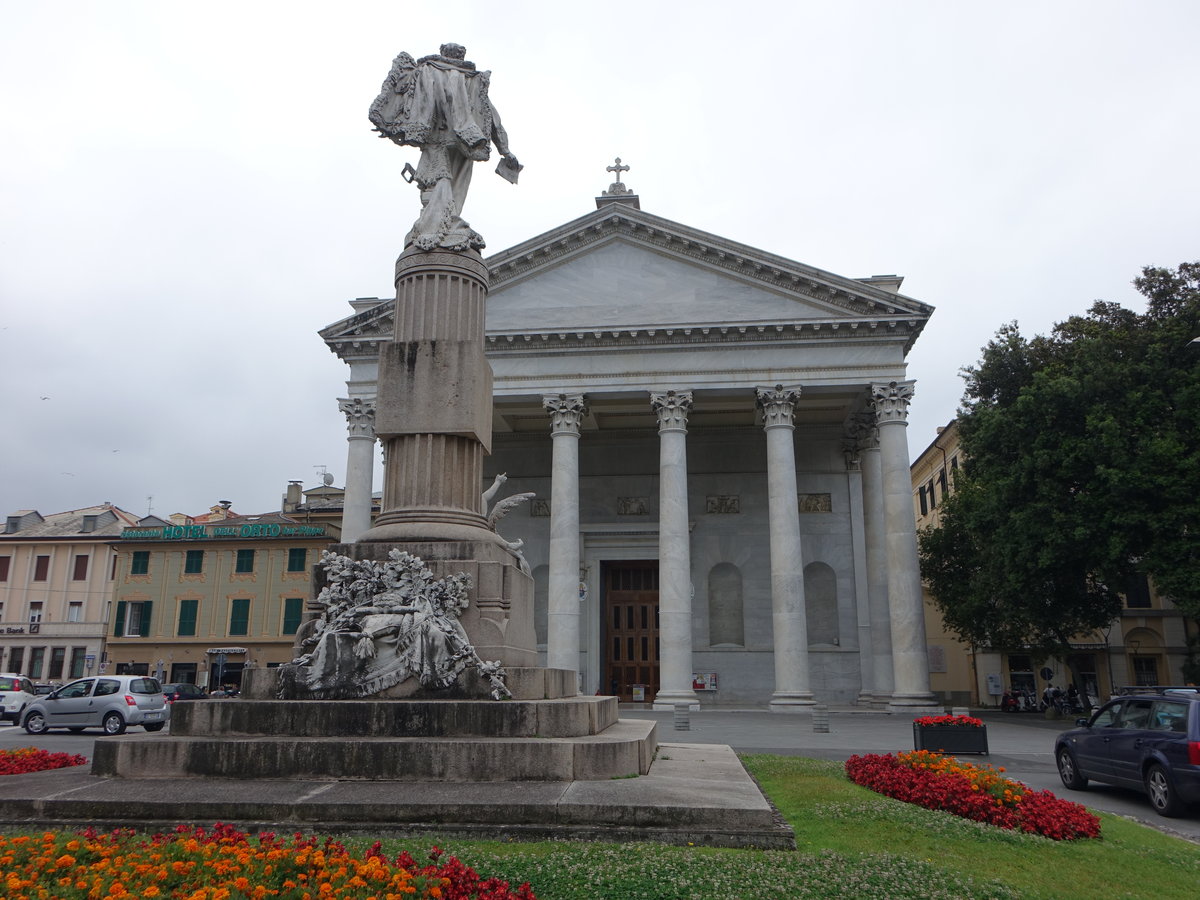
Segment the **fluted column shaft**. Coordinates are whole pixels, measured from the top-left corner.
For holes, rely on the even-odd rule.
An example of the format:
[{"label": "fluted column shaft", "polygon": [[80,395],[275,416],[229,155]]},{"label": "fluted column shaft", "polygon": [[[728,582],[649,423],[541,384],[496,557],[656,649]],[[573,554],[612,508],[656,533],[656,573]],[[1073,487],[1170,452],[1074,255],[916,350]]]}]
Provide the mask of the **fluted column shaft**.
[{"label": "fluted column shaft", "polygon": [[772,711],[785,711],[814,704],[809,686],[808,643],[794,445],[794,407],[800,395],[800,388],[777,386],[757,389],[756,400],[762,414],[767,444],[768,497],[775,688],[770,704]]},{"label": "fluted column shaft", "polygon": [[372,489],[374,454],[376,439],[374,426],[375,404],[374,399],[352,398],[339,399],[339,409],[346,415],[348,430],[348,449],[341,536],[342,543],[352,543],[371,527]]},{"label": "fluted column shaft", "polygon": [[578,672],[580,648],[579,592],[580,566],[579,533],[579,447],[580,425],[586,413],[586,400],[582,394],[544,396],[543,406],[551,418],[552,452],[551,511],[549,557],[547,644],[547,663],[549,667]]},{"label": "fluted column shaft", "polygon": [[894,679],[890,707],[929,706],[935,701],[930,691],[921,584],[906,432],[908,408],[913,394],[913,381],[872,384],[872,399],[878,423],[884,502],[885,542],[888,568],[888,592]]},{"label": "fluted column shaft", "polygon": [[686,438],[687,415],[692,405],[692,391],[668,391],[649,395],[652,407],[658,415],[660,440],[659,497],[659,530],[660,688],[654,700],[655,708],[672,707],[680,702],[698,706],[698,699],[692,687],[692,629],[690,543]]}]

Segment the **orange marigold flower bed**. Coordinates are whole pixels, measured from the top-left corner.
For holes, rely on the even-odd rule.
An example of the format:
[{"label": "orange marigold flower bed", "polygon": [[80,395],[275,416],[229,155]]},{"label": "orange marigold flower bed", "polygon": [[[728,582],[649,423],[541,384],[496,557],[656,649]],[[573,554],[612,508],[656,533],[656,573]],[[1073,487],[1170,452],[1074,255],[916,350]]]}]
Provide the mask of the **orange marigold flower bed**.
[{"label": "orange marigold flower bed", "polygon": [[952,757],[923,750],[897,754],[852,756],[844,766],[851,780],[886,796],[1000,827],[1038,834],[1056,840],[1099,837],[1100,820],[1079,804],[1058,798],[1051,791],[1035,791],[1002,775],[1003,769],[964,763]]},{"label": "orange marigold flower bed", "polygon": [[179,826],[174,833],[147,836],[121,829],[110,833],[45,831],[40,837],[0,837],[0,895],[7,900],[63,900],[128,897],[183,898],[190,900],[229,900],[357,898],[396,900],[435,898],[442,900],[537,900],[527,882],[513,891],[504,880],[480,877],[474,870],[434,846],[426,863],[418,863],[406,852],[389,861],[377,842],[364,853],[354,854],[337,841],[294,834],[287,838],[264,832],[254,837],[221,823],[210,829]]},{"label": "orange marigold flower bed", "polygon": [[86,764],[87,760],[84,756],[59,752],[51,752],[44,749],[29,747],[0,750],[0,775],[22,774]]}]

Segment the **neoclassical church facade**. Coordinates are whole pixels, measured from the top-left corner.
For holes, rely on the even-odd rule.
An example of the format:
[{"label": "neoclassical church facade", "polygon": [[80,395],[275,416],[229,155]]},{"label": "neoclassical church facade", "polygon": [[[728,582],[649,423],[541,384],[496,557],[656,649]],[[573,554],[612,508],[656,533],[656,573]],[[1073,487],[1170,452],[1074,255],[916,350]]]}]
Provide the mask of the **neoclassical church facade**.
[{"label": "neoclassical church facade", "polygon": [[[652,215],[618,182],[582,217],[486,259],[491,281],[486,307],[486,352],[494,374],[493,440],[482,492],[502,473],[507,479],[493,497],[534,494],[497,523],[501,535],[520,546],[534,580],[537,649],[547,665],[576,669],[583,691],[648,702],[766,706],[786,712],[820,703],[902,707],[931,706],[906,433],[912,390],[904,362],[933,308],[899,293],[899,277],[845,278]],[[348,395],[339,401],[350,430],[343,539],[351,541],[369,527],[378,346],[393,330],[391,300],[352,300],[353,314],[320,331],[328,346],[349,365]]]}]

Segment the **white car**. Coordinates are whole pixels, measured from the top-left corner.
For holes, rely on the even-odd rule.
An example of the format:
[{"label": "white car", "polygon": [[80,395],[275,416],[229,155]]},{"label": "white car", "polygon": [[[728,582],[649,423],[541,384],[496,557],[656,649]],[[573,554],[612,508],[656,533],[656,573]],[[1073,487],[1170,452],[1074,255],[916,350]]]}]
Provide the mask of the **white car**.
[{"label": "white car", "polygon": [[166,725],[169,715],[160,682],[151,677],[135,675],[113,675],[80,679],[69,683],[47,695],[37,698],[27,706],[20,720],[26,731],[35,735],[45,733],[48,729],[62,727],[78,733],[89,727],[100,727],[109,735],[123,734],[129,725],[140,725],[147,731],[159,731]]},{"label": "white car", "polygon": [[18,723],[23,712],[29,703],[37,699],[34,686],[30,679],[21,674],[0,674],[0,721],[5,720]]}]

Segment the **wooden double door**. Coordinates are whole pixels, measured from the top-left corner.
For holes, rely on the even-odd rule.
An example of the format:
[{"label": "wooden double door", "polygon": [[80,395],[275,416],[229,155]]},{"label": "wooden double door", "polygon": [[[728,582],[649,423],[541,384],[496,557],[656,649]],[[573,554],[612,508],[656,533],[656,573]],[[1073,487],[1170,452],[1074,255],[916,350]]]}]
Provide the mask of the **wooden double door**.
[{"label": "wooden double door", "polygon": [[659,574],[657,561],[602,562],[604,633],[604,692],[616,696],[623,702],[635,701],[635,687],[642,687],[641,699],[650,703],[658,692],[660,684],[659,655]]}]

